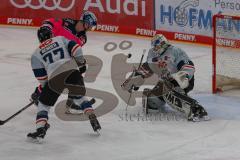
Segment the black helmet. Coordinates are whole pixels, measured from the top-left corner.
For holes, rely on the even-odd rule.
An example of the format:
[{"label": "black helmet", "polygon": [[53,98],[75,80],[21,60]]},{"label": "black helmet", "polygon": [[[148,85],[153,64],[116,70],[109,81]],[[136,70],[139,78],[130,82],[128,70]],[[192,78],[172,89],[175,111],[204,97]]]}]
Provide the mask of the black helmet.
[{"label": "black helmet", "polygon": [[42,42],[48,39],[52,38],[52,32],[50,28],[46,26],[42,26],[44,27],[40,27],[37,32],[38,38],[40,42]]}]

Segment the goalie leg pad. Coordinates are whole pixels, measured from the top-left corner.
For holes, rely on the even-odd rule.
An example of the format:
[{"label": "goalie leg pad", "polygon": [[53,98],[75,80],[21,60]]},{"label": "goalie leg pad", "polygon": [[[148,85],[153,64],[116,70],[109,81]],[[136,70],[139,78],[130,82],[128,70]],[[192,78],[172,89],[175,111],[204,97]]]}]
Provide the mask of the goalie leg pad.
[{"label": "goalie leg pad", "polygon": [[177,87],[174,89],[178,91],[170,91],[166,94],[163,97],[163,98],[169,106],[176,110],[177,110],[184,113],[186,116],[187,117],[191,114],[192,110],[191,108],[192,104],[190,100],[189,102],[190,98],[191,100],[190,96],[188,100],[182,98],[184,97],[180,95],[184,95],[185,97],[184,90],[179,87]]},{"label": "goalie leg pad", "polygon": [[142,102],[143,108],[144,113],[147,114],[150,112],[156,112],[161,111],[162,107],[163,109],[166,103],[164,102],[166,101],[164,101],[162,96],[155,96],[152,92],[152,91],[156,91],[157,90],[153,90],[146,88],[145,88],[143,92]]},{"label": "goalie leg pad", "polygon": [[191,105],[183,101],[178,97],[176,96],[171,92],[170,92],[162,97],[164,98],[164,99],[168,105],[174,109],[179,111],[185,113],[186,117],[188,117],[191,111]]},{"label": "goalie leg pad", "polygon": [[[199,121],[203,118],[205,120],[210,120],[206,111],[196,100],[190,97],[185,94],[182,94],[185,92],[180,88],[178,91],[176,87],[175,89],[170,91],[169,93],[164,95],[163,97],[167,104],[171,106],[172,108],[184,113],[185,113],[186,116],[188,120],[193,121]],[[180,91],[182,90],[182,92]]]}]

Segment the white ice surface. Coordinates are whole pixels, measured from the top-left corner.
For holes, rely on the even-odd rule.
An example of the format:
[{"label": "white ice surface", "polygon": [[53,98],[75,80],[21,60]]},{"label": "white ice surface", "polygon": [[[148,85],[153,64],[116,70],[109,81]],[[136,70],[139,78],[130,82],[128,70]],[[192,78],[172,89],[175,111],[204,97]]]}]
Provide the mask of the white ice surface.
[{"label": "white ice surface", "polygon": [[[102,126],[101,136],[96,136],[93,132],[88,122],[66,122],[58,119],[53,111],[50,114],[50,121],[51,127],[48,132],[44,143],[40,145],[30,143],[26,141],[26,135],[29,131],[33,131],[35,127],[34,125],[36,108],[32,107],[22,113],[14,119],[0,127],[0,160],[80,160],[180,160],[240,160],[240,104],[240,99],[232,97],[225,97],[211,94],[211,48],[194,45],[173,43],[185,50],[193,60],[197,69],[196,74],[195,88],[190,94],[195,98],[207,109],[212,119],[208,122],[194,123],[183,121],[124,121],[119,118],[119,114],[123,113],[126,105],[120,98],[118,107],[110,113],[98,119]],[[29,102],[28,98],[37,84],[30,67],[29,57],[38,44],[35,29],[0,28],[0,98],[1,102],[0,111],[0,120],[4,119]],[[99,33],[89,33],[88,43],[84,48],[84,53],[95,55],[101,59],[105,63],[95,83],[91,84],[91,88],[106,90],[117,95],[110,82],[110,70],[112,55],[120,53],[133,53],[132,62],[138,62],[143,49],[150,46],[149,40],[126,36],[121,36]],[[105,52],[103,48],[106,42],[114,42],[118,44],[124,40],[133,41],[133,47],[128,50],[122,51],[118,49],[110,53]],[[142,101],[138,100],[136,107],[129,108],[129,113],[136,113],[141,111],[140,105]]]}]

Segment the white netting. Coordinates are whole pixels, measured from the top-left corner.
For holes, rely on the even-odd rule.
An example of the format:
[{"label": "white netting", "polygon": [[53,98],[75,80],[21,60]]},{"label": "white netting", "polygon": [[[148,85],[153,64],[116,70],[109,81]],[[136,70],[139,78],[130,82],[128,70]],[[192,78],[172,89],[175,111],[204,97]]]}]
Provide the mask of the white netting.
[{"label": "white netting", "polygon": [[221,90],[226,90],[236,88],[240,88],[240,17],[238,18],[229,16],[225,16],[223,17],[218,17],[214,23],[216,23],[216,38],[215,36],[216,42],[216,87]]}]

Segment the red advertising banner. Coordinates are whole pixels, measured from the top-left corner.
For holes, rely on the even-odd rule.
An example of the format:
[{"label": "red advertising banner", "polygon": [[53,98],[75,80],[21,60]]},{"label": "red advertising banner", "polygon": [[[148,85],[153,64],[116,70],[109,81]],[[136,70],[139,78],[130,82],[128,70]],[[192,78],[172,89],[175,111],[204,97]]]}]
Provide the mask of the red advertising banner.
[{"label": "red advertising banner", "polygon": [[155,35],[156,34],[163,34],[167,39],[172,40],[180,41],[185,42],[195,43],[199,43],[209,45],[211,45],[213,40],[212,37],[204,36],[203,35],[189,34],[177,32],[171,32],[159,30],[152,30],[141,28],[136,28],[135,32],[133,31],[130,33],[128,34],[134,34],[142,36],[146,36],[151,37]]},{"label": "red advertising banner", "polygon": [[99,24],[97,28],[100,31],[128,33],[129,29],[134,30],[138,27],[148,29],[153,29],[154,25],[154,13],[153,0],[146,1],[144,0],[69,0],[65,1],[61,0],[1,0],[0,11],[0,24],[14,25],[33,26],[39,26],[42,20],[54,17],[55,18],[64,18],[68,17],[76,19],[79,19],[81,14],[83,10],[89,10],[95,13],[98,19]]},{"label": "red advertising banner", "polygon": [[81,14],[85,10],[89,10],[95,13],[98,19],[97,31],[109,32],[147,36],[151,37],[158,33],[164,34],[168,39],[181,41],[202,43],[207,44],[212,44],[212,38],[210,37],[199,35],[182,33],[165,31],[159,30],[154,30],[154,0],[86,0],[1,0],[0,11],[0,24],[10,25],[33,26],[40,26],[42,21],[49,18],[64,18],[69,17],[75,19],[79,19]]}]

